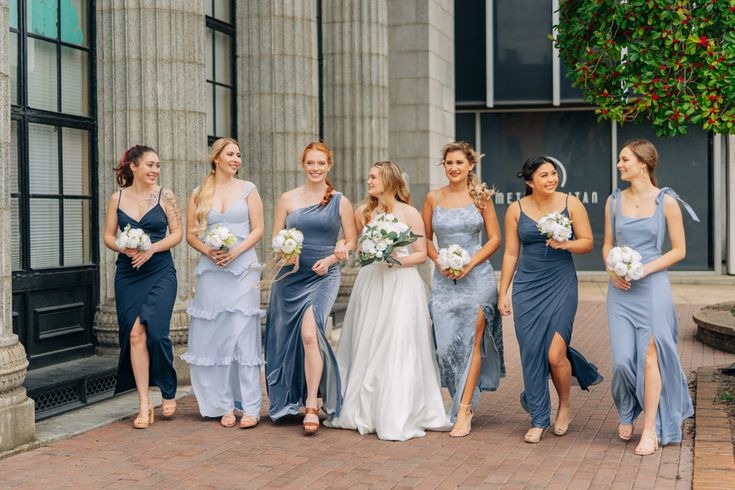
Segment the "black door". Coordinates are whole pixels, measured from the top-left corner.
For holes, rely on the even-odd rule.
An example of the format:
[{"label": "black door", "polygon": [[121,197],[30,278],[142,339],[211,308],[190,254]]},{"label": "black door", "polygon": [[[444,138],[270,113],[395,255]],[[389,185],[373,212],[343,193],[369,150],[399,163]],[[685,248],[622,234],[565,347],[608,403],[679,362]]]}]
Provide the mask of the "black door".
[{"label": "black door", "polygon": [[13,329],[27,350],[31,369],[93,354],[92,324],[98,300],[98,221],[96,161],[96,125],[93,0],[10,0],[10,38],[12,145],[10,153],[12,236],[3,238],[12,242]]}]

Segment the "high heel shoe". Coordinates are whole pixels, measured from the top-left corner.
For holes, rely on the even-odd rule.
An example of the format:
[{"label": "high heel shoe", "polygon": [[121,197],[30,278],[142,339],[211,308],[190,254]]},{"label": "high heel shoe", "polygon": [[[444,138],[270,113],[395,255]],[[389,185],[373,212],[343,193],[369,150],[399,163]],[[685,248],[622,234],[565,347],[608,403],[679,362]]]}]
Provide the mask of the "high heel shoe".
[{"label": "high heel shoe", "polygon": [[[454,438],[459,438],[467,436],[471,431],[471,424],[474,413],[474,411],[471,404],[464,404],[460,403],[459,408],[460,410],[464,410],[466,412],[467,416],[466,428],[463,430],[457,430],[453,428],[449,435]],[[455,426],[456,428],[456,421]]]},{"label": "high heel shoe", "polygon": [[[319,422],[311,422],[304,421],[302,424],[302,428],[305,433],[309,434],[313,434],[317,432],[319,428],[320,424]],[[314,415],[318,417],[318,409],[314,407],[305,407],[305,415]]]},{"label": "high heel shoe", "polygon": [[240,424],[239,424],[241,429],[247,429],[255,427],[258,424],[259,420],[255,417],[248,415],[243,415],[240,420]]},{"label": "high heel shoe", "polygon": [[659,447],[659,443],[657,435],[654,433],[649,433],[643,432],[641,435],[640,441],[638,445],[635,450],[635,455],[645,456],[650,455],[656,452]]},{"label": "high heel shoe", "polygon": [[[137,429],[144,429],[148,428],[150,424],[154,423],[154,414],[153,407],[150,401],[145,402],[139,402],[139,413],[137,417],[133,420],[133,427]],[[145,416],[141,415],[141,414],[145,413]],[[144,408],[147,407],[147,410]]]},{"label": "high heel shoe", "polygon": [[628,442],[631,438],[633,434],[634,430],[633,424],[619,424],[617,429],[618,433],[618,437],[623,441]]},{"label": "high heel shoe", "polygon": [[[175,413],[177,409],[177,405],[175,399],[168,400],[164,399],[161,406],[161,413],[164,418],[168,418],[172,417]],[[172,402],[168,404],[164,402]]]},{"label": "high heel shoe", "polygon": [[524,441],[527,443],[535,444],[540,442],[543,437],[548,429],[548,427],[544,428],[532,427],[527,432],[524,437]]}]

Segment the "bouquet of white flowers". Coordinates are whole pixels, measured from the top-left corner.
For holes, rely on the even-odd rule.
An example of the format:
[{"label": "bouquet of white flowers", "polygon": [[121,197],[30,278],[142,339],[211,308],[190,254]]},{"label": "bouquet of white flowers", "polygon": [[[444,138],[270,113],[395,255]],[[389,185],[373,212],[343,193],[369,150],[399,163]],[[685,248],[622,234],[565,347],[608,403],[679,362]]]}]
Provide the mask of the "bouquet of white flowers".
[{"label": "bouquet of white flowers", "polygon": [[617,246],[610,250],[606,259],[606,263],[610,275],[614,275],[622,277],[628,281],[637,280],[642,278],[644,273],[644,267],[641,261],[641,254],[629,247],[625,246]]},{"label": "bouquet of white flowers", "polygon": [[[439,250],[437,262],[441,270],[449,270],[454,276],[461,274],[464,266],[470,263],[471,257],[469,253],[458,244],[452,244],[445,248]],[[456,279],[454,281],[456,285]]]},{"label": "bouquet of white flowers", "polygon": [[572,222],[569,218],[558,212],[551,212],[540,219],[537,224],[537,228],[541,234],[558,242],[564,242],[570,239],[572,235]]},{"label": "bouquet of white flowers", "polygon": [[390,255],[396,248],[408,245],[416,241],[420,236],[413,233],[407,225],[401,222],[392,214],[378,213],[373,220],[364,227],[358,243],[358,256],[357,265],[362,266],[377,262],[386,262],[389,267],[393,265],[400,265],[399,261]]},{"label": "bouquet of white flowers", "polygon": [[288,229],[284,229],[279,231],[272,241],[272,247],[275,253],[281,255],[284,259],[289,260],[299,255],[301,251],[304,237],[302,232],[295,228]]},{"label": "bouquet of white flowers", "polygon": [[135,249],[139,251],[145,251],[151,248],[151,241],[149,236],[141,228],[131,228],[130,224],[127,224],[114,243],[118,249]]},{"label": "bouquet of white flowers", "polygon": [[216,250],[227,250],[237,243],[237,238],[227,227],[219,225],[215,225],[216,226],[206,234],[203,241],[207,247]]}]

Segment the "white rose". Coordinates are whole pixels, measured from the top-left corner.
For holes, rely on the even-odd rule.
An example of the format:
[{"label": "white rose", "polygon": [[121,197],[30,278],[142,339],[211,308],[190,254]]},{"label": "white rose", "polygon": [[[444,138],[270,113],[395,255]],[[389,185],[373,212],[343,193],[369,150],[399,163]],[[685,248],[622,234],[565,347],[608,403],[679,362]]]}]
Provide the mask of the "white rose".
[{"label": "white rose", "polygon": [[635,262],[640,262],[640,261],[642,258],[641,254],[634,250],[632,250],[632,255],[634,263]]},{"label": "white rose", "polygon": [[439,266],[442,270],[447,269],[450,265],[450,260],[448,255],[446,254],[440,254],[438,257],[437,261],[439,265]]},{"label": "white rose", "polygon": [[383,256],[383,252],[378,250],[378,251],[375,252],[375,256],[378,258],[382,258]]},{"label": "white rose", "polygon": [[227,240],[231,234],[228,228],[224,227],[219,227],[219,226],[215,228],[215,232],[218,237],[223,241]]},{"label": "white rose", "polygon": [[387,213],[383,215],[383,219],[384,219],[391,222],[397,221],[397,218],[391,213]]},{"label": "white rose", "polygon": [[209,235],[209,244],[210,248],[215,249],[220,249],[223,245],[223,241],[216,233]]},{"label": "white rose", "polygon": [[569,229],[561,225],[556,224],[552,233],[553,239],[559,242],[563,242],[569,239]]},{"label": "white rose", "polygon": [[464,265],[470,264],[471,258],[470,254],[466,251],[463,250],[461,256],[463,264]]},{"label": "white rose", "polygon": [[136,228],[129,230],[128,235],[137,239],[140,239],[143,235],[143,230],[139,228]]},{"label": "white rose", "polygon": [[632,280],[638,280],[642,278],[644,274],[645,270],[643,264],[639,262],[635,262],[630,268],[629,275]]},{"label": "white rose", "polygon": [[385,240],[382,239],[377,241],[376,246],[377,249],[382,252],[387,248],[388,248],[388,242]]},{"label": "white rose", "polygon": [[394,224],[394,228],[398,231],[396,232],[400,234],[409,230],[409,227],[405,224],[401,222],[397,222],[395,223]]},{"label": "white rose", "polygon": [[294,228],[293,227],[290,231],[291,238],[297,242],[299,244],[303,243],[304,236],[303,233],[298,230]]},{"label": "white rose", "polygon": [[624,277],[628,272],[628,267],[625,263],[619,262],[614,266],[614,271],[617,276]]},{"label": "white rose", "polygon": [[150,238],[148,235],[143,235],[140,247],[141,250],[145,251],[150,249],[152,245]]},{"label": "white rose", "polygon": [[279,232],[273,239],[272,242],[272,248],[278,251],[282,249],[285,239],[284,235]]},{"label": "white rose", "polygon": [[129,234],[127,240],[127,248],[131,248],[136,249],[140,244],[140,237],[139,237]]},{"label": "white rose", "polygon": [[364,239],[360,245],[360,247],[362,252],[368,254],[374,254],[376,250],[376,244],[373,240],[369,239]]},{"label": "white rose", "polygon": [[622,247],[621,253],[622,257],[622,260],[626,263],[630,264],[631,263],[633,259],[633,255],[631,249],[628,247]]},{"label": "white rose", "polygon": [[463,262],[461,256],[456,255],[452,255],[452,256],[450,260],[450,265],[451,269],[458,270],[462,270],[463,268]]},{"label": "white rose", "polygon": [[296,249],[298,245],[298,244],[295,240],[291,238],[287,238],[284,242],[281,248],[282,252],[285,254],[289,254],[293,253]]}]

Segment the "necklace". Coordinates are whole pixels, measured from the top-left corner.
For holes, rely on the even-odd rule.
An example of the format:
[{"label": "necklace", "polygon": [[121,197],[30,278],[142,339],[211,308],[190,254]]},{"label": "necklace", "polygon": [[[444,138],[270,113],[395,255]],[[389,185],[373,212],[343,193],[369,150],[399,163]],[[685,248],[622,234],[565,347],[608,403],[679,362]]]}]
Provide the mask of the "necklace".
[{"label": "necklace", "polygon": [[231,178],[229,183],[223,185],[219,184],[215,184],[215,187],[220,189],[224,189],[230,187],[236,180],[235,178]]},{"label": "necklace", "polygon": [[649,200],[652,196],[642,196],[637,199],[633,196],[635,195],[633,191],[631,189],[630,193],[630,197],[636,209],[638,209],[640,205],[641,204]]}]

